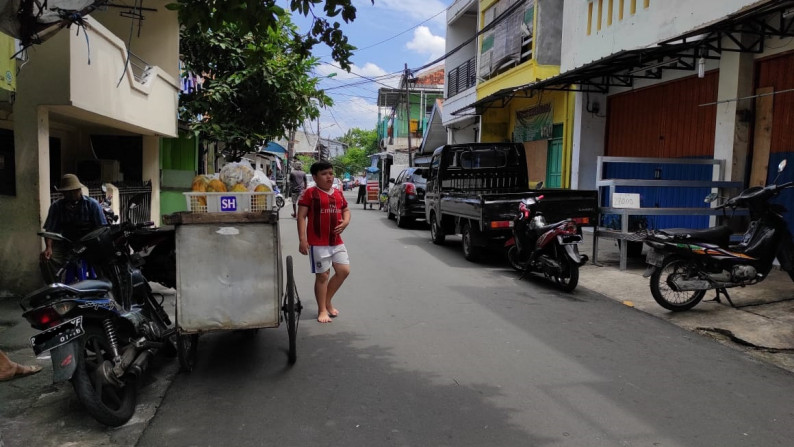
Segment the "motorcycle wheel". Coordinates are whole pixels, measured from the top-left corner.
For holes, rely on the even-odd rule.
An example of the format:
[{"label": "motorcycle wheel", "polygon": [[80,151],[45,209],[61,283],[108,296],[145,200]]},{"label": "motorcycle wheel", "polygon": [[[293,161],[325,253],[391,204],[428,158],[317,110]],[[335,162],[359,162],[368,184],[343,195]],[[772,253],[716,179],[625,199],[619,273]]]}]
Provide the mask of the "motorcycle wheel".
[{"label": "motorcycle wheel", "polygon": [[283,208],[285,204],[285,201],[283,197],[279,196],[277,196],[276,199],[276,204],[279,209]]},{"label": "motorcycle wheel", "polygon": [[526,269],[526,263],[520,262],[519,257],[518,250],[517,246],[513,245],[508,249],[507,256],[509,263],[513,269],[519,272],[524,272]]},{"label": "motorcycle wheel", "polygon": [[564,256],[559,260],[562,271],[560,275],[553,278],[562,291],[570,293],[575,289],[578,284],[579,276],[579,266],[566,256]]},{"label": "motorcycle wheel", "polygon": [[88,325],[85,329],[85,334],[81,338],[77,361],[77,368],[72,378],[72,384],[78,398],[89,414],[102,424],[114,427],[121,426],[131,419],[135,409],[137,389],[134,381],[126,381],[122,387],[100,381],[101,374],[98,370],[106,361],[112,364],[113,356],[103,328]]},{"label": "motorcycle wheel", "polygon": [[663,261],[662,267],[655,269],[650,278],[650,287],[651,293],[654,299],[659,305],[668,310],[677,312],[689,310],[699,303],[706,294],[706,290],[698,291],[686,291],[678,292],[673,290],[669,284],[676,276],[689,276],[690,267],[687,261],[678,257],[671,257]]}]

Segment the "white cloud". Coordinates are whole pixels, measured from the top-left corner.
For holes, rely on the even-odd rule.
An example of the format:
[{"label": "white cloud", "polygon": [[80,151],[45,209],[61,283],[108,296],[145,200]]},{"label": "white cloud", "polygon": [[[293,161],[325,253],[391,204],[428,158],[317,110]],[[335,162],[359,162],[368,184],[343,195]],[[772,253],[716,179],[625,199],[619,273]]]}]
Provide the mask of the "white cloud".
[{"label": "white cloud", "polygon": [[414,34],[413,39],[406,44],[406,48],[414,51],[420,54],[429,54],[429,60],[434,60],[445,53],[445,39],[442,37],[433,35],[429,28],[421,26],[414,30]]},{"label": "white cloud", "polygon": [[335,62],[333,65],[325,63],[322,63],[314,69],[319,76],[327,76],[335,72],[336,74],[333,79],[341,80],[362,79],[361,77],[365,77],[369,78],[382,76],[388,73],[377,65],[368,61],[367,63],[360,67],[352,63],[350,73],[340,68],[339,69]]}]

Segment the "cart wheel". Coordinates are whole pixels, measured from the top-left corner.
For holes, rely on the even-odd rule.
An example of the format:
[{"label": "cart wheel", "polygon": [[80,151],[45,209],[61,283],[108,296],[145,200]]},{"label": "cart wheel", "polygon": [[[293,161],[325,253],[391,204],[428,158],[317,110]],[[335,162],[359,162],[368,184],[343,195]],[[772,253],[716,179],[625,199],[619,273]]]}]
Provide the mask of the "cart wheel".
[{"label": "cart wheel", "polygon": [[177,340],[178,358],[182,372],[191,372],[196,363],[198,340],[198,334],[177,334]]},{"label": "cart wheel", "polygon": [[300,313],[300,305],[299,300],[296,305],[297,293],[293,273],[292,256],[287,256],[286,261],[287,281],[285,299],[283,310],[286,317],[289,342],[288,361],[289,364],[294,364],[297,358],[296,349],[297,321],[296,312]]}]

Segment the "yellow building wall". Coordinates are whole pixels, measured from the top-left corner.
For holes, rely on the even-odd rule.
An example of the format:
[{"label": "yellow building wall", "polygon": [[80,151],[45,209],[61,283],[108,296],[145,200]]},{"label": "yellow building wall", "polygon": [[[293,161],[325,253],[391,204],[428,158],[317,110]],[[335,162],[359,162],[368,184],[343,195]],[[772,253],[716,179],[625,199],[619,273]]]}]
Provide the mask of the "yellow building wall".
[{"label": "yellow building wall", "polygon": [[[563,124],[563,149],[562,186],[566,188],[570,187],[571,165],[572,155],[574,94],[570,92],[554,91],[534,92],[533,98],[513,98],[503,107],[500,98],[482,112],[481,142],[500,142],[511,141],[516,122],[516,112],[543,104],[551,103],[554,124]],[[477,88],[477,99],[481,100],[502,90],[529,84],[558,75],[560,71],[560,66],[542,65],[531,59],[491,79],[478,83]],[[484,23],[484,12],[500,0],[481,0],[479,9],[480,23]],[[538,14],[535,14],[534,30],[538,30]],[[536,54],[536,38],[533,42],[533,54]]]}]

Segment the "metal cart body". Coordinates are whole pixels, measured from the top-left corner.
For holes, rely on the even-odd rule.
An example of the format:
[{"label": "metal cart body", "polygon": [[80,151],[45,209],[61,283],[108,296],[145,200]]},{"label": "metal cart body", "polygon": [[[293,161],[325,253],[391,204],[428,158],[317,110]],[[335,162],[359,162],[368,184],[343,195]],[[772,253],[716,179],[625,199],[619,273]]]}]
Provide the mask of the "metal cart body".
[{"label": "metal cart body", "polygon": [[[295,305],[287,309],[283,277],[283,269],[277,212],[243,213],[188,213],[165,215],[164,220],[175,226],[176,248],[176,324],[179,341],[189,346],[179,348],[183,369],[192,369],[191,355],[195,357],[197,334],[225,330],[251,330],[280,327],[282,312],[291,311],[290,325],[295,324]],[[296,294],[291,272],[291,259],[288,259],[288,291]],[[294,362],[294,327],[290,331],[290,362]]]}]

